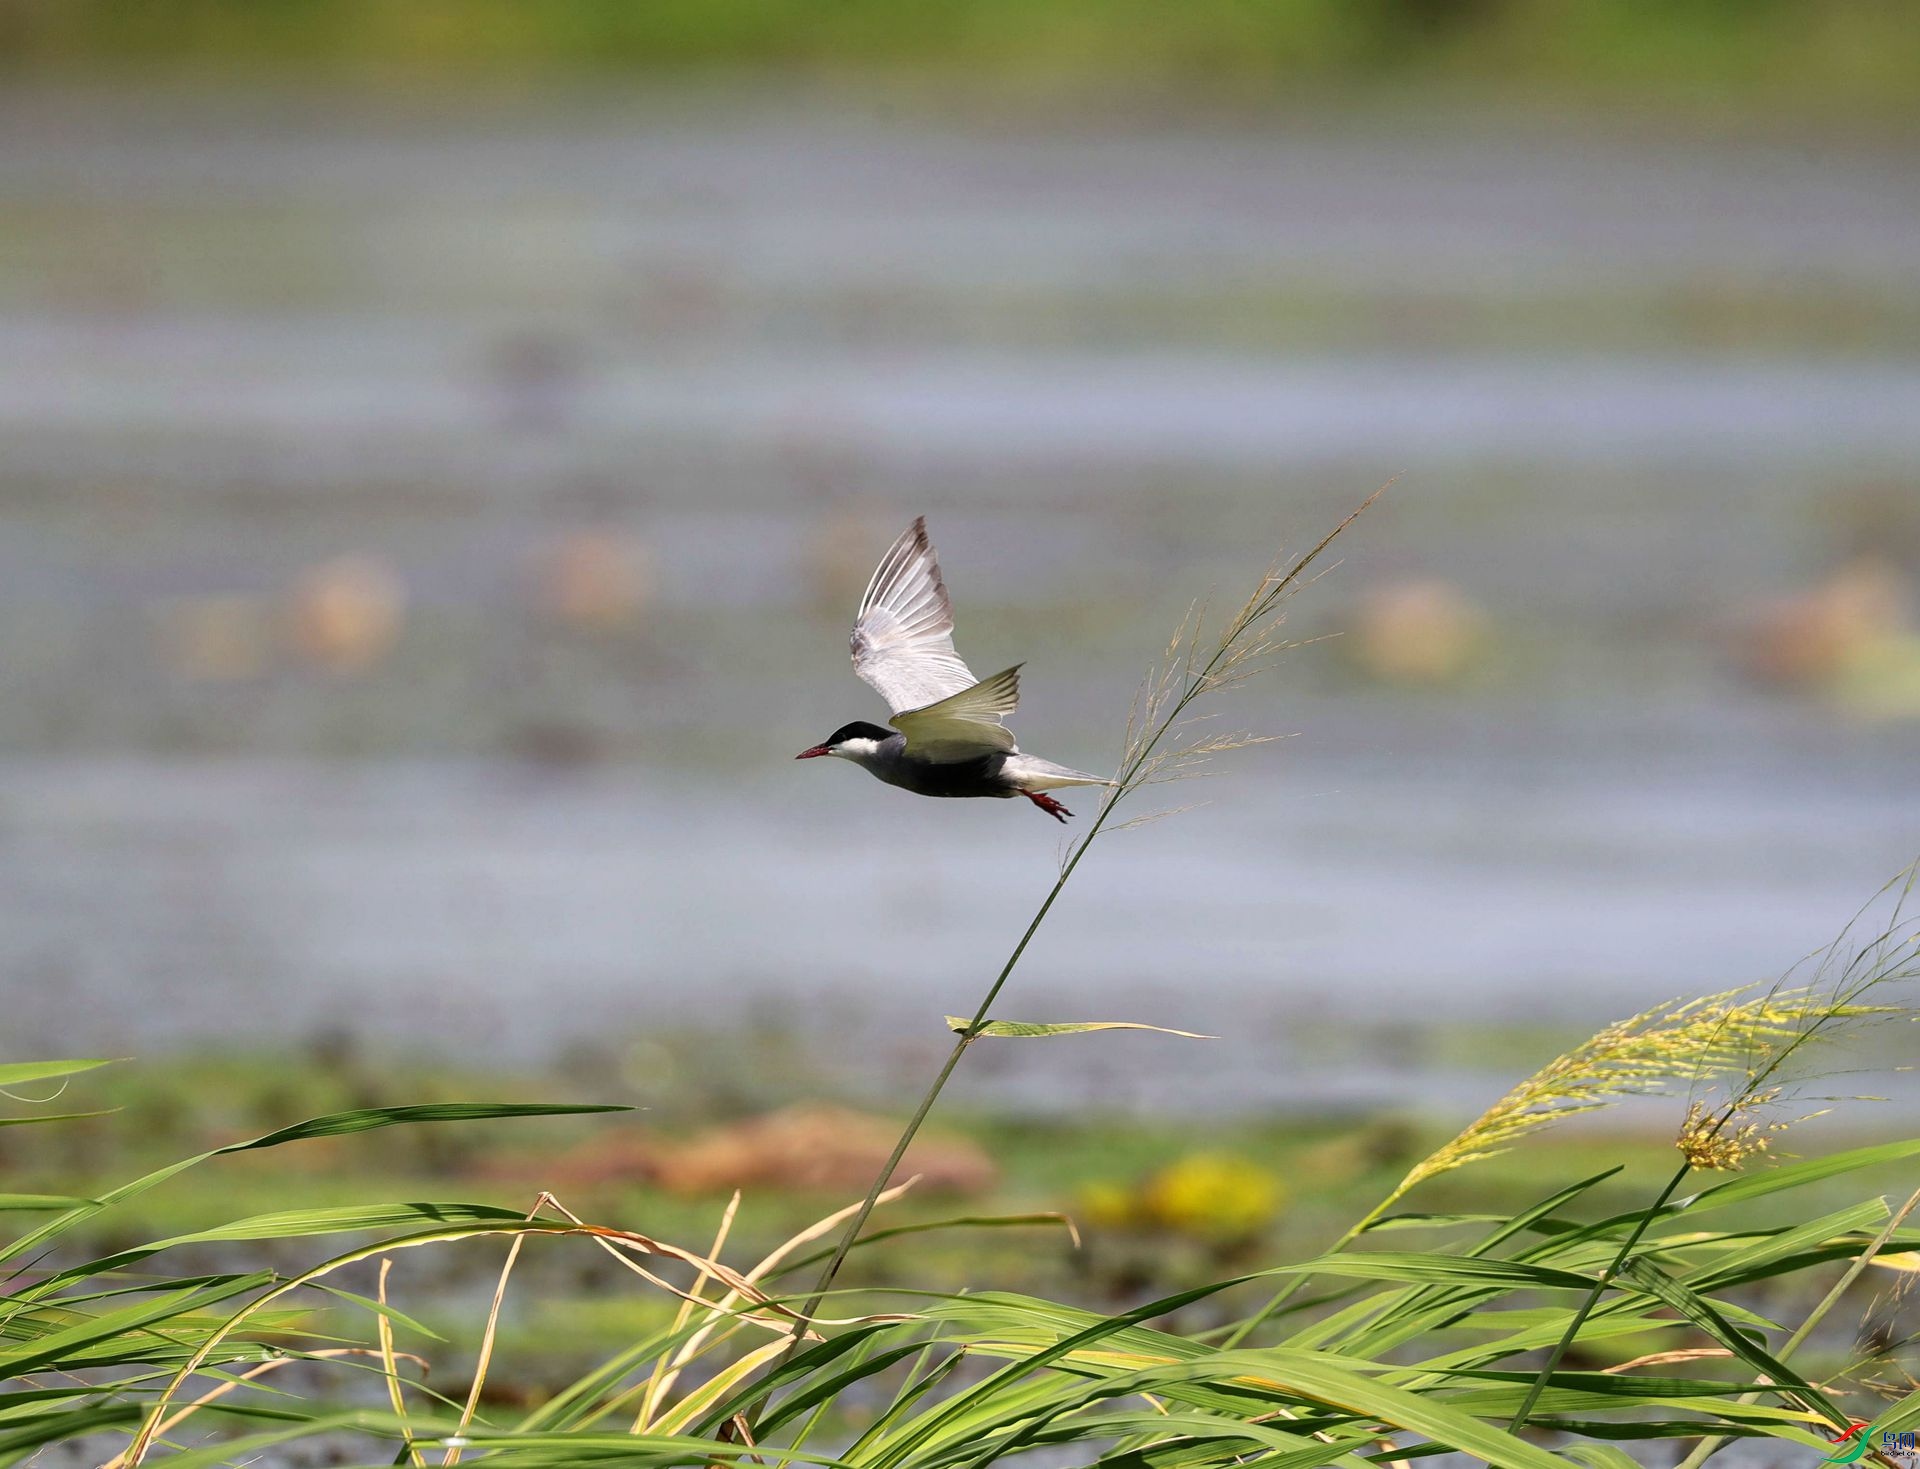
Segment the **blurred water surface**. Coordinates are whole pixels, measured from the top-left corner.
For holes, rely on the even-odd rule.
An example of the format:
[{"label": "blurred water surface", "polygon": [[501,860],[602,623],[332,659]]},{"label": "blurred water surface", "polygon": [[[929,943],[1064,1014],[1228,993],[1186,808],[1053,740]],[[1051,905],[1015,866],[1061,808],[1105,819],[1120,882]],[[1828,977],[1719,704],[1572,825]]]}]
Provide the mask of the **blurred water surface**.
[{"label": "blurred water surface", "polygon": [[[1443,582],[1481,631],[1460,675],[1423,684],[1367,670],[1342,641],[1299,649],[1230,716],[1296,738],[1231,757],[1200,811],[1118,838],[1089,864],[1005,1004],[1010,1016],[1145,1019],[1228,1035],[1207,1051],[1142,1036],[1039,1047],[970,1082],[982,1099],[1360,1103],[1434,1092],[1419,1045],[1391,1039],[1440,1019],[1603,1019],[1658,999],[1767,976],[1823,941],[1920,846],[1920,721],[1906,596],[1920,553],[1920,202],[1910,155],[1866,146],[1529,135],[1463,119],[1417,133],[1357,121],[1217,129],[928,122],[741,97],[401,106],[260,93],[215,100],[22,88],[0,101],[0,965],[16,1049],[113,1051],[332,1030],[516,1059],[691,1027],[795,1027],[832,1060],[913,1062],[990,976],[1050,878],[1059,833],[1024,804],[924,802],[790,755],[876,703],[845,667],[844,625],[870,562],[914,513],[931,516],[976,670],[1028,659],[1023,743],[1078,766],[1111,760],[1134,679],[1193,597],[1248,582],[1282,540],[1307,543],[1384,479],[1401,479],[1295,614],[1303,637],[1349,630],[1392,588]],[[1846,661],[1856,603],[1878,662]]]}]

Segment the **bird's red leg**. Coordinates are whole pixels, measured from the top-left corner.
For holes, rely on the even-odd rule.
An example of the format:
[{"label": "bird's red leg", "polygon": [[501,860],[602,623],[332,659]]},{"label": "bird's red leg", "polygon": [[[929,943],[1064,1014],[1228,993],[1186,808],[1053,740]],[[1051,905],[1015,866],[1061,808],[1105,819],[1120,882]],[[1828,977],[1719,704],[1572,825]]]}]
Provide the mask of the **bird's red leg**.
[{"label": "bird's red leg", "polygon": [[1060,802],[1041,792],[1023,791],[1022,793],[1039,808],[1063,824],[1073,813]]}]

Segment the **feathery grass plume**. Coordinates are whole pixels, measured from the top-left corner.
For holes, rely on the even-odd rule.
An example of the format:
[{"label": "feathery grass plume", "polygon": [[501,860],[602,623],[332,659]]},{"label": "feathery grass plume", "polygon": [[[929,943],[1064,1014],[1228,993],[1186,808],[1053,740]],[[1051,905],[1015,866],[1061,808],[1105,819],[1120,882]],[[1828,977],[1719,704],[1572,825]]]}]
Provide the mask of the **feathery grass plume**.
[{"label": "feathery grass plume", "polygon": [[[1920,1017],[1911,1004],[1869,1003],[1880,990],[1920,977],[1920,923],[1908,911],[1920,877],[1918,862],[1890,881],[1856,914],[1836,940],[1768,987],[1745,986],[1690,1000],[1670,1000],[1606,1027],[1515,1086],[1453,1138],[1415,1165],[1393,1189],[1330,1247],[1330,1254],[1345,1250],[1415,1187],[1439,1175],[1499,1155],[1532,1133],[1633,1096],[1658,1095],[1686,1086],[1690,1105],[1675,1139],[1685,1163],[1648,1217],[1664,1205],[1693,1167],[1732,1168],[1765,1149],[1772,1135],[1803,1119],[1761,1120],[1762,1111],[1795,1095],[1812,1073],[1793,1071],[1811,1045],[1839,1039],[1847,1028],[1867,1018]],[[1302,1284],[1296,1277],[1235,1327],[1226,1344],[1237,1345],[1278,1311]],[[1892,912],[1875,923],[1870,916],[1892,894]],[[1725,1100],[1713,1106],[1705,1098],[1715,1086],[1728,1088]],[[1815,973],[1802,985],[1789,982],[1811,962]],[[1873,936],[1862,943],[1853,937],[1865,927]]]},{"label": "feathery grass plume", "polygon": [[[1764,990],[1749,986],[1688,1001],[1670,1001],[1607,1027],[1521,1082],[1449,1142],[1414,1167],[1386,1201],[1388,1206],[1421,1182],[1453,1169],[1497,1155],[1536,1130],[1634,1095],[1658,1094],[1684,1082],[1692,1093],[1675,1144],[1695,1167],[1726,1169],[1767,1148],[1769,1137],[1792,1123],[1762,1118],[1766,1110],[1792,1097],[1812,1072],[1793,1077],[1791,1068],[1813,1043],[1833,1041],[1862,1019],[1920,1016],[1910,1004],[1867,1002],[1875,993],[1920,976],[1920,924],[1907,914],[1920,869],[1916,863],[1881,890],[1831,945]],[[1892,912],[1863,944],[1852,938],[1879,901],[1895,893]],[[1732,1089],[1716,1106],[1705,1094],[1718,1083]],[[1788,983],[1810,961],[1817,967],[1808,983]]]},{"label": "feathery grass plume", "polygon": [[1290,564],[1281,558],[1270,565],[1247,599],[1209,637],[1206,602],[1194,603],[1175,631],[1160,659],[1149,669],[1129,709],[1121,766],[1106,803],[1106,810],[1144,786],[1203,774],[1201,767],[1215,755],[1276,740],[1281,736],[1238,731],[1215,733],[1199,727],[1214,716],[1192,712],[1198,701],[1237,688],[1270,666],[1278,655],[1305,644],[1283,637],[1283,604],[1312,579],[1304,574],[1330,542],[1385,491],[1382,486],[1307,555]]},{"label": "feathery grass plume", "polygon": [[[1833,943],[1812,958],[1816,969],[1811,983],[1787,988],[1792,972],[1756,1003],[1778,1013],[1750,1035],[1743,1082],[1720,1107],[1711,1111],[1694,1099],[1676,1142],[1684,1158],[1659,1194],[1641,1214],[1609,1265],[1595,1279],[1509,1421],[1509,1432],[1518,1432],[1538,1404],[1550,1380],[1604,1292],[1626,1266],[1645,1231],[1697,1166],[1737,1165],[1765,1139],[1753,1114],[1788,1095],[1796,1080],[1792,1067],[1810,1045],[1832,1039],[1863,1017],[1903,1014],[1911,1021],[1916,1012],[1909,1006],[1862,1003],[1876,991],[1920,976],[1920,926],[1908,914],[1908,904],[1920,879],[1920,861],[1890,881],[1859,911]],[[1682,1469],[1698,1469],[1712,1449],[1705,1439]],[[1894,894],[1890,916],[1875,923],[1869,917],[1889,893]],[[1853,936],[1864,927],[1873,935],[1863,944]],[[1809,1325],[1787,1345],[1797,1347]]]},{"label": "feathery grass plume", "polygon": [[1386,1208],[1422,1182],[1455,1169],[1499,1155],[1530,1134],[1576,1115],[1595,1111],[1627,1097],[1662,1093],[1678,1085],[1696,1087],[1710,1077],[1747,1076],[1756,1049],[1782,1045],[1798,1033],[1797,1026],[1826,1012],[1826,999],[1806,991],[1769,991],[1756,995],[1745,987],[1688,1001],[1669,1001],[1608,1026],[1516,1085],[1458,1134],[1411,1169],[1384,1203]]}]

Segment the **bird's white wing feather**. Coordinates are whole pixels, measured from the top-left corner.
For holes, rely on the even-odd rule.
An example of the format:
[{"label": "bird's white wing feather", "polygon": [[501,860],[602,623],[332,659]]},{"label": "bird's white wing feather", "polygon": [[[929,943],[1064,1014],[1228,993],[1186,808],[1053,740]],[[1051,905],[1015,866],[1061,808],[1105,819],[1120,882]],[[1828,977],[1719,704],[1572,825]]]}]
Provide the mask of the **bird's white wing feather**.
[{"label": "bird's white wing feather", "polygon": [[938,763],[954,763],[996,752],[1011,752],[1017,748],[1012,733],[999,721],[1016,709],[1018,701],[1018,664],[934,704],[896,714],[891,722],[906,738],[908,754]]},{"label": "bird's white wing feather", "polygon": [[852,662],[857,675],[877,690],[895,713],[923,708],[972,687],[977,680],[953,649],[951,604],[922,517],[890,548],[875,571],[862,600],[851,637]]}]

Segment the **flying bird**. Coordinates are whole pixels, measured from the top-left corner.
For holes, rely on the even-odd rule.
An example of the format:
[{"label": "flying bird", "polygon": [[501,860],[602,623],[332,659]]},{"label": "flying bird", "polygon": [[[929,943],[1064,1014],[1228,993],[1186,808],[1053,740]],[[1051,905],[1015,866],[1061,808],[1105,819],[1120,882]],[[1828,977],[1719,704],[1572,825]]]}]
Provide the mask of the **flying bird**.
[{"label": "flying bird", "polygon": [[1002,720],[1017,708],[1020,664],[979,681],[954,650],[952,606],[922,516],[896,541],[879,563],[862,598],[850,640],[854,672],[882,695],[893,712],[890,729],[862,721],[845,724],[823,742],[799,753],[797,760],[833,756],[853,762],[887,783],[927,797],[1024,797],[1062,823],[1073,813],[1045,792],[1071,786],[1109,786],[1113,782],[1021,752]]}]

